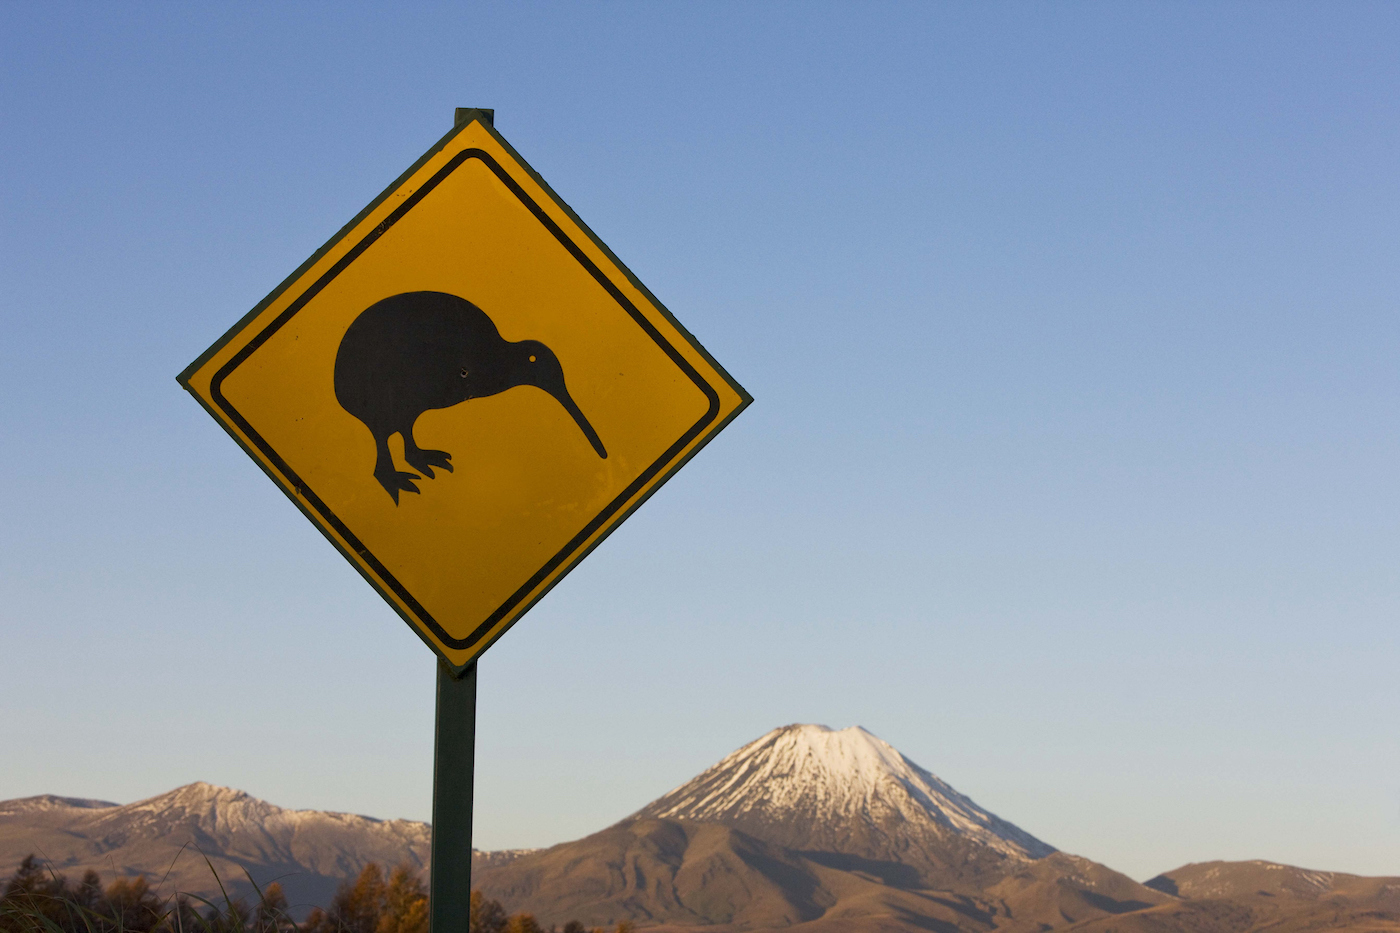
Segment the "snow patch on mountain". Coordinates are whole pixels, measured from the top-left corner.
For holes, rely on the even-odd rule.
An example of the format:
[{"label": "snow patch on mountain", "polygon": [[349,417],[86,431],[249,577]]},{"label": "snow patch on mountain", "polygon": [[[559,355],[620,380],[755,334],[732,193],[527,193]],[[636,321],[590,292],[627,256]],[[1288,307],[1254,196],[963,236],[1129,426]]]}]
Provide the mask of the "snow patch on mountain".
[{"label": "snow patch on mountain", "polygon": [[120,805],[109,801],[45,794],[31,797],[0,801],[0,816],[4,816],[60,810],[78,809],[82,810],[101,809],[116,807]]},{"label": "snow patch on mountain", "polygon": [[142,834],[151,837],[190,832],[227,850],[255,852],[260,856],[277,855],[292,861],[310,850],[320,850],[311,862],[320,869],[327,860],[341,870],[356,859],[347,857],[346,845],[362,846],[371,841],[386,850],[415,852],[409,861],[421,864],[431,836],[428,824],[409,820],[382,820],[366,816],[330,811],[285,809],[242,791],[198,781],[145,800],[94,813],[93,830],[117,829],[116,838],[123,839]]}]

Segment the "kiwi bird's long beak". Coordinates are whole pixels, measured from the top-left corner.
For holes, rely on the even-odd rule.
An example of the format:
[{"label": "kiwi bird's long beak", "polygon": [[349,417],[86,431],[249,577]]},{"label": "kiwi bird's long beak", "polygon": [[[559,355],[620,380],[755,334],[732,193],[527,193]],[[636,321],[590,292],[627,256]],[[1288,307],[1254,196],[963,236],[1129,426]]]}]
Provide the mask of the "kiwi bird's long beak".
[{"label": "kiwi bird's long beak", "polygon": [[580,409],[566,390],[562,390],[555,396],[560,403],[573,418],[600,458],[607,459],[608,454],[600,438]]}]

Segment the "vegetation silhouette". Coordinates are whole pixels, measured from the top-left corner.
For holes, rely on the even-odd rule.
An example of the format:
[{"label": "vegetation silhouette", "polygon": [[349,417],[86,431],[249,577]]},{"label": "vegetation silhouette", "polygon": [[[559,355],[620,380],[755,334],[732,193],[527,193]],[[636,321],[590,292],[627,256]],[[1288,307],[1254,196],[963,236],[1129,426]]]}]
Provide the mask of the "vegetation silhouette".
[{"label": "vegetation silhouette", "polygon": [[[342,883],[327,908],[314,907],[304,922],[296,923],[289,914],[286,896],[277,881],[260,888],[249,875],[248,880],[258,897],[255,905],[229,894],[211,863],[210,868],[222,895],[222,906],[200,896],[181,893],[161,897],[144,876],[118,878],[103,888],[99,874],[89,869],[75,886],[34,854],[28,855],[0,893],[0,933],[428,933],[428,894],[418,870],[406,864],[394,868],[387,877],[379,864],[370,861],[355,880]],[[610,933],[605,928],[588,928],[576,920],[546,929],[530,913],[507,914],[500,903],[475,890],[471,895],[469,933]],[[631,922],[621,920],[611,933],[633,933]]]},{"label": "vegetation silhouette", "polygon": [[[143,876],[118,878],[104,888],[97,873],[89,869],[75,886],[33,854],[26,857],[0,893],[0,933],[295,933],[299,926],[288,916],[286,896],[276,881],[261,889],[248,878],[259,898],[256,907],[250,907],[243,899],[230,896],[215,873],[225,903],[221,906],[199,896],[180,893],[162,898]],[[195,902],[205,905],[202,911]]]}]

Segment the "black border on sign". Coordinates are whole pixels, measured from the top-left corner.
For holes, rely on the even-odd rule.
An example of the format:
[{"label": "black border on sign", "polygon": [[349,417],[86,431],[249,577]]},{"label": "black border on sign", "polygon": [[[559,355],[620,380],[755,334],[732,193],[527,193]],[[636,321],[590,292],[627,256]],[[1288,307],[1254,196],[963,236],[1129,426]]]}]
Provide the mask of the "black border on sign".
[{"label": "black border on sign", "polygon": [[[722,406],[717,392],[564,231],[487,152],[476,148],[462,150],[364,237],[214,374],[209,391],[215,403],[261,452],[284,479],[427,628],[448,647],[460,650],[473,648],[497,624],[522,605],[536,588],[561,566],[580,553],[589,538],[604,526],[714,422]],[[710,404],[705,414],[466,638],[453,638],[288,465],[221,392],[222,382],[319,292],[442,181],[472,158],[486,166],[525,206],[706,396]],[[741,404],[731,418],[751,400],[740,388]],[[200,360],[181,376],[188,377]]]}]

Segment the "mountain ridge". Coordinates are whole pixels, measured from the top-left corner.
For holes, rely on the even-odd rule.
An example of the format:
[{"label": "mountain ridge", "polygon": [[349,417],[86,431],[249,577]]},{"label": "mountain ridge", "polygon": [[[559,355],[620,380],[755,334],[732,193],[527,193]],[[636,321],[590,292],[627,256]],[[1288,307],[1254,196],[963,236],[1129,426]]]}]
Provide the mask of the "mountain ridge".
[{"label": "mountain ridge", "polygon": [[43,794],[24,798],[0,801],[0,816],[12,815],[16,813],[39,811],[64,807],[78,809],[103,809],[121,806],[120,804],[109,801],[85,798],[78,798],[49,794]]}]

